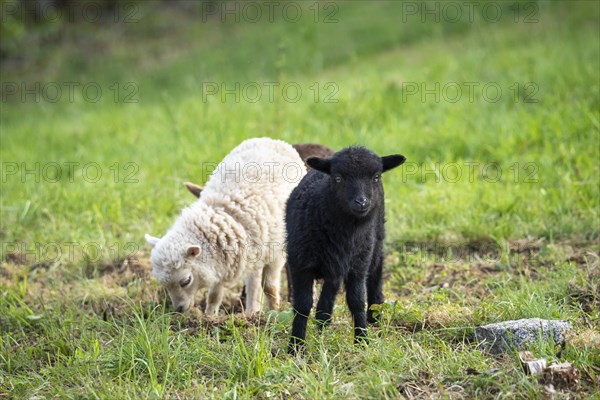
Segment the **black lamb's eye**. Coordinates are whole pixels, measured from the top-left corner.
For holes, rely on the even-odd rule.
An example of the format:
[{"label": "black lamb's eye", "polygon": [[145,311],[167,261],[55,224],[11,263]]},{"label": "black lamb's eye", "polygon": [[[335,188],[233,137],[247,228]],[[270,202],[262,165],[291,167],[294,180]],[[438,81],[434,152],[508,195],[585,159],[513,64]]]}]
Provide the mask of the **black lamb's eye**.
[{"label": "black lamb's eye", "polygon": [[192,279],[192,277],[191,275],[186,278],[180,281],[180,285],[182,288],[187,286],[191,283]]},{"label": "black lamb's eye", "polygon": [[378,182],[380,178],[380,176],[381,175],[377,174],[373,177],[373,181],[376,182]]},{"label": "black lamb's eye", "polygon": [[335,176],[335,178],[334,178],[336,183],[341,183],[342,179],[341,176]]}]

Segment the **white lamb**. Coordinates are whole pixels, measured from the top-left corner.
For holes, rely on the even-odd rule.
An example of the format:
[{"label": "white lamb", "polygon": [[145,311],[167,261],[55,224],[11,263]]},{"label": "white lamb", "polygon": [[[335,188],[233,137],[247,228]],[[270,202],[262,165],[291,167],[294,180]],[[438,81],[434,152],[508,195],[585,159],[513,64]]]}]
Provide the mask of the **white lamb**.
[{"label": "white lamb", "polygon": [[291,192],[306,173],[304,163],[295,149],[285,142],[266,138],[247,139],[229,153],[217,167],[204,187],[201,197],[189,207],[185,208],[165,236],[159,239],[146,234],[146,239],[153,247],[151,258],[154,276],[166,288],[175,309],[180,312],[184,312],[194,305],[194,297],[198,289],[208,288],[206,314],[217,313],[221,304],[225,288],[238,284],[243,277],[247,292],[246,313],[251,314],[261,309],[261,285],[270,309],[278,309],[281,271],[286,261],[284,212],[286,202]]}]

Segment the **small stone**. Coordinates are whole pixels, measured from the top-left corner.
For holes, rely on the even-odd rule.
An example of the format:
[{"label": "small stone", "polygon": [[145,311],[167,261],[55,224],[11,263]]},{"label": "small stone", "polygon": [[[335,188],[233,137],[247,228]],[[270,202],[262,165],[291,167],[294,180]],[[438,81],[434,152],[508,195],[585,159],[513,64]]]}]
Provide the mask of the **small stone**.
[{"label": "small stone", "polygon": [[492,354],[500,354],[509,351],[518,351],[525,350],[532,344],[537,343],[540,339],[546,342],[553,340],[555,344],[560,345],[564,344],[565,340],[565,334],[573,329],[570,322],[559,320],[546,320],[538,318],[531,318],[490,324],[476,328],[475,333],[476,338],[480,345]]}]

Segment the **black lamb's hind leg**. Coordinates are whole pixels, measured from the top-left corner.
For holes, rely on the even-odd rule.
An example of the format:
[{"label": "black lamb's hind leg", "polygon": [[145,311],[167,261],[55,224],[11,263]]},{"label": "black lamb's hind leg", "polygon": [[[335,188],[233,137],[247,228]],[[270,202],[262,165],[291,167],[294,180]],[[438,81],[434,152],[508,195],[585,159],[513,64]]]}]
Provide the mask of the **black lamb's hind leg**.
[{"label": "black lamb's hind leg", "polygon": [[332,313],[336,296],[339,290],[341,283],[341,279],[331,281],[327,280],[324,282],[319,300],[317,305],[316,314],[316,319],[319,324],[319,328],[321,329],[328,325],[332,319]]},{"label": "black lamb's hind leg", "polygon": [[291,338],[288,347],[288,353],[293,355],[297,353],[304,343],[306,334],[306,328],[308,319],[313,303],[313,276],[304,271],[297,273],[290,271],[290,274],[293,291],[293,299],[294,317]]},{"label": "black lamb's hind leg", "polygon": [[366,339],[367,335],[367,326],[365,305],[366,289],[366,277],[358,275],[350,274],[347,278],[345,283],[346,289],[346,300],[354,321],[354,339],[355,343]]},{"label": "black lamb's hind leg", "polygon": [[374,312],[370,307],[375,304],[382,304],[384,300],[382,287],[383,283],[382,275],[383,265],[383,249],[382,242],[378,241],[375,247],[369,272],[367,279],[367,300],[368,304],[367,319],[368,323],[376,323],[378,319],[374,316]]}]

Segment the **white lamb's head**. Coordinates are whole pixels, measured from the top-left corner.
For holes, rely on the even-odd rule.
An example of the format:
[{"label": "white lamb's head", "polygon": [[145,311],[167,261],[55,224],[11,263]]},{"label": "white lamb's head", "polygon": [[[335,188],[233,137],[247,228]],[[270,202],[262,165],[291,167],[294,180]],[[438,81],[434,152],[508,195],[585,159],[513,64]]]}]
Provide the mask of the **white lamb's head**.
[{"label": "white lamb's head", "polygon": [[167,291],[171,299],[173,306],[177,312],[184,312],[195,305],[195,293],[199,289],[207,286],[202,275],[200,266],[202,262],[200,255],[202,250],[200,245],[187,243],[184,236],[171,231],[162,238],[157,238],[146,234],[145,237],[148,243],[153,246],[151,254],[151,262],[154,276]]}]

